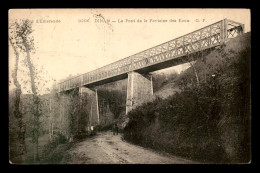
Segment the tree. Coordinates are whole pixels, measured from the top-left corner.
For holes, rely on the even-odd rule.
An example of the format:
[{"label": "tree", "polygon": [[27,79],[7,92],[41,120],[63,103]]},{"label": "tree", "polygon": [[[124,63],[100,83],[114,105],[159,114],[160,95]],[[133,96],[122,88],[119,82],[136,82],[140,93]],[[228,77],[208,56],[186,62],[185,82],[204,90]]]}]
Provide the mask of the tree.
[{"label": "tree", "polygon": [[112,118],[117,119],[122,112],[125,108],[125,100],[124,98],[126,97],[125,92],[123,92],[115,90],[110,90],[100,89],[99,91],[99,95],[102,99],[106,100],[106,101],[109,106],[110,110],[113,113],[114,117]]},{"label": "tree", "polygon": [[[15,68],[13,72],[12,71],[12,75],[15,87],[16,87],[15,92],[15,97],[14,104],[15,102],[14,109],[14,113],[13,111],[14,116],[18,121],[18,129],[19,127],[18,136],[18,145],[21,147],[18,147],[20,152],[18,155],[22,156],[21,157],[20,161],[17,162],[24,162],[25,157],[24,159],[26,149],[25,142],[25,129],[23,120],[23,116],[20,110],[20,104],[21,90],[21,86],[17,78],[18,65],[19,59],[19,54],[17,49],[19,48],[16,43],[18,42],[15,39],[18,37],[14,35],[15,36],[9,36],[9,42],[14,51],[15,55]],[[9,26],[9,29],[12,30],[16,26],[13,24]],[[16,34],[15,31],[11,31],[10,35],[11,34]],[[11,40],[15,40],[15,44],[13,41]]]},{"label": "tree", "polygon": [[[40,124],[39,121],[39,116],[41,115],[40,110],[40,100],[37,92],[36,81],[35,83],[36,75],[36,71],[34,66],[31,60],[31,54],[36,52],[35,51],[34,42],[34,37],[31,35],[33,31],[32,26],[33,22],[27,19],[25,20],[21,20],[20,22],[16,21],[9,23],[9,41],[11,45],[14,50],[16,56],[16,60],[15,69],[13,74],[14,82],[17,88],[16,106],[15,113],[19,118],[20,119],[22,119],[22,114],[17,111],[19,104],[19,100],[21,93],[21,86],[18,81],[17,79],[17,75],[19,55],[25,55],[25,66],[28,67],[29,71],[30,78],[31,90],[33,94],[33,98],[32,102],[33,102],[31,109],[31,112],[33,116],[31,130],[32,134],[31,132],[32,141],[34,145],[34,160],[38,159],[38,141]],[[24,140],[25,130],[20,131],[23,141],[24,144]]]}]

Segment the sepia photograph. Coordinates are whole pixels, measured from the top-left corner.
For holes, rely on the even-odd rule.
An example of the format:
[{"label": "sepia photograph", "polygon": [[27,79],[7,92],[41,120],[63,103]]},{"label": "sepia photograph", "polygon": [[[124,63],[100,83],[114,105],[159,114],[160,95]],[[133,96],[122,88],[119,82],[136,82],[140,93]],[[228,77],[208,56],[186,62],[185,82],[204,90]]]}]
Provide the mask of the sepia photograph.
[{"label": "sepia photograph", "polygon": [[218,164],[248,164],[252,163],[251,137],[251,10],[244,8],[217,9],[197,8],[188,9],[162,8],[142,8],[138,9],[128,8],[30,9],[8,9],[8,94],[9,110],[8,114],[9,126],[9,164],[26,165],[75,164]]}]

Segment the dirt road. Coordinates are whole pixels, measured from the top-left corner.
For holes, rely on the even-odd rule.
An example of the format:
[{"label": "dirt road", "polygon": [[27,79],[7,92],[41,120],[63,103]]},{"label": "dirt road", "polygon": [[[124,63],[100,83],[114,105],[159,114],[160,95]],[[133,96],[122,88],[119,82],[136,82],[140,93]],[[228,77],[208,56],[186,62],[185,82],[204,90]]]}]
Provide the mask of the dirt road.
[{"label": "dirt road", "polygon": [[191,161],[176,157],[152,151],[139,146],[134,145],[126,142],[122,140],[120,134],[115,136],[112,135],[112,132],[103,132],[98,134],[92,138],[89,138],[77,144],[72,148],[69,151],[72,161],[68,164],[175,164],[196,163]]}]

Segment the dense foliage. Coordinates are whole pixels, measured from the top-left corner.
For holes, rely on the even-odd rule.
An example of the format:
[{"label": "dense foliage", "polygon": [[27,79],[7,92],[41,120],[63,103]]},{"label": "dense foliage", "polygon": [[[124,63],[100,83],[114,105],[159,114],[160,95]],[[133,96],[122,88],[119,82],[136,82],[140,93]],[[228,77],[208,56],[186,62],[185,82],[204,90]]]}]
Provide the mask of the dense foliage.
[{"label": "dense foliage", "polygon": [[61,133],[58,133],[55,139],[50,142],[46,145],[45,145],[43,149],[43,153],[42,158],[40,163],[53,164],[61,163],[64,158],[65,158],[67,154],[66,153],[68,149],[70,149],[73,145],[73,143],[68,141],[66,137]]},{"label": "dense foliage", "polygon": [[[35,67],[32,61],[31,57],[34,52],[35,54],[34,37],[31,35],[33,31],[33,22],[27,19],[19,21],[10,21],[9,26],[9,34],[8,38],[15,55],[15,66],[12,72],[12,76],[14,83],[15,87],[15,98],[13,98],[14,104],[12,111],[8,113],[13,114],[15,119],[11,118],[10,117],[11,123],[16,122],[19,129],[15,132],[18,133],[18,137],[11,137],[13,140],[13,143],[18,146],[18,150],[10,144],[10,153],[17,153],[10,156],[10,161],[16,163],[25,163],[26,146],[25,141],[26,128],[29,129],[29,133],[27,133],[31,139],[32,144],[33,142],[34,154],[34,161],[38,159],[38,141],[39,135],[40,123],[39,119],[41,115],[39,93],[38,93],[39,89],[36,82],[41,80],[38,75],[39,71]],[[22,92],[21,88],[26,89],[26,84],[30,82],[30,89],[33,95],[32,100],[30,107],[31,116],[28,127],[26,127],[23,113],[21,111],[22,105],[21,107],[20,103]],[[19,66],[18,63],[20,56],[24,58],[23,62],[23,66],[30,71],[28,73],[30,80],[25,80],[23,79],[21,85],[17,78]],[[10,136],[14,134],[10,133]]]},{"label": "dense foliage", "polygon": [[145,146],[169,152],[181,156],[203,162],[226,163],[248,163],[250,160],[250,59],[251,55],[250,38],[250,34],[246,34],[241,37],[236,38],[212,52],[203,60],[198,60],[194,65],[198,73],[200,84],[197,83],[194,72],[191,68],[185,71],[176,81],[181,91],[164,100],[158,98],[153,102],[147,103],[128,113],[130,120],[124,131],[124,138],[135,143]]},{"label": "dense foliage", "polygon": [[154,74],[152,75],[153,89],[154,92],[158,91],[162,87],[166,84],[170,82],[174,82],[175,80],[178,76],[178,74],[174,72],[170,74],[167,74],[162,73]]},{"label": "dense foliage", "polygon": [[126,91],[108,90],[99,90],[98,92],[99,100],[105,100],[107,105],[109,106],[111,112],[113,113],[114,119],[117,119],[121,113],[125,111],[126,97]]}]

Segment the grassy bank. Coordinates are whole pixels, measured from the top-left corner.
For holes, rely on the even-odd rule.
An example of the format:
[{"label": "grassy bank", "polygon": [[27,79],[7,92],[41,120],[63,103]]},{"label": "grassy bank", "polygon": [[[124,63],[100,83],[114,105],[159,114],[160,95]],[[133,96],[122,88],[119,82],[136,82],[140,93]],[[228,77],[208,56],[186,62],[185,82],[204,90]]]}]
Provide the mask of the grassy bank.
[{"label": "grassy bank", "polygon": [[164,151],[187,158],[207,163],[248,163],[250,160],[250,71],[251,45],[251,34],[247,33],[230,41],[213,51],[208,56],[203,56],[194,64],[194,68],[190,68],[181,74],[175,81],[175,86],[180,91],[165,99],[159,98],[152,102],[144,104],[128,114],[130,120],[124,131],[124,138],[136,144],[155,149]]},{"label": "grassy bank", "polygon": [[49,136],[50,135],[46,134],[39,137],[39,148],[38,146],[39,152],[39,160],[34,161],[33,154],[33,145],[29,140],[31,139],[27,138],[26,141],[26,146],[27,150],[26,155],[26,164],[57,164],[61,163],[66,160],[69,161],[69,156],[68,158],[67,151],[75,144],[72,142],[68,142],[64,136],[60,135],[57,136],[53,141],[49,141]]}]

